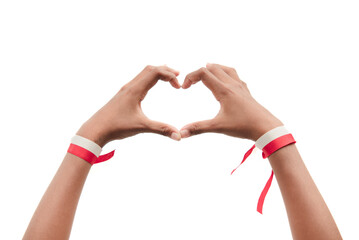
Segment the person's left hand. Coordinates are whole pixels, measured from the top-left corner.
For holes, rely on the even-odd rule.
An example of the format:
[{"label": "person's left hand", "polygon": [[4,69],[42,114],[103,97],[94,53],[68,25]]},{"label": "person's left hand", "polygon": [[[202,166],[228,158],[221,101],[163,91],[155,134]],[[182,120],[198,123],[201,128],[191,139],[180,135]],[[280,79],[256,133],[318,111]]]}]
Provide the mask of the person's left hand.
[{"label": "person's left hand", "polygon": [[168,81],[174,88],[179,89],[181,86],[178,81],[177,77],[179,72],[166,66],[148,66],[131,81],[122,87],[118,93],[104,106],[87,121],[82,126],[76,134],[89,139],[95,142],[102,147],[107,143],[113,140],[126,138],[144,132],[149,132],[161,134],[170,137],[175,140],[180,140],[181,138],[178,130],[174,127],[165,123],[154,121],[146,117],[141,108],[141,102],[145,97],[148,91],[160,80]]}]

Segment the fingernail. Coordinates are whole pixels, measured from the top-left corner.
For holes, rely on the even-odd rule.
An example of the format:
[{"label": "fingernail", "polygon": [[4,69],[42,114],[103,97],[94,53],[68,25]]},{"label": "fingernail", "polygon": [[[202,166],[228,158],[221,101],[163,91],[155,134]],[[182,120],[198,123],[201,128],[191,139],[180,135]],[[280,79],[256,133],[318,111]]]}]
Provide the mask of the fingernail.
[{"label": "fingernail", "polygon": [[190,136],[190,134],[189,130],[185,129],[183,130],[181,130],[180,133],[182,138],[186,138]]},{"label": "fingernail", "polygon": [[175,132],[173,132],[170,137],[174,140],[179,141],[181,138],[180,134],[179,134]]}]

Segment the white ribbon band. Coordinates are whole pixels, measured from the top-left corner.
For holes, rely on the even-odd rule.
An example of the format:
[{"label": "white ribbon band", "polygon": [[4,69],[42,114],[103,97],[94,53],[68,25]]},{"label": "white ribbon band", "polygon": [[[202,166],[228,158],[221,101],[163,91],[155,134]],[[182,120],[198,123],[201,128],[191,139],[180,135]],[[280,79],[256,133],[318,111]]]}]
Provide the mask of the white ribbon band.
[{"label": "white ribbon band", "polygon": [[81,136],[76,135],[71,139],[71,143],[79,146],[91,152],[98,157],[99,157],[100,153],[101,153],[102,149],[99,145],[92,141],[88,139]]},{"label": "white ribbon band", "polygon": [[288,130],[283,126],[281,126],[273,129],[262,135],[255,143],[256,147],[262,150],[267,144],[276,139],[282,136],[289,134]]}]

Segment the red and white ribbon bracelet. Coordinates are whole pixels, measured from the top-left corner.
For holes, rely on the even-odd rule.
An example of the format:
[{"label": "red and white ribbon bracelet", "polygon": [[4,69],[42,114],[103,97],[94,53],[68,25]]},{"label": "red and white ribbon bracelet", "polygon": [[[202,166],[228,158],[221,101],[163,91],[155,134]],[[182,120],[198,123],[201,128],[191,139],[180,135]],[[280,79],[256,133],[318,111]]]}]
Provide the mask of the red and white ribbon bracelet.
[{"label": "red and white ribbon bracelet", "polygon": [[[260,137],[255,143],[245,154],[241,163],[230,173],[232,174],[250,155],[256,147],[262,150],[262,156],[264,159],[268,157],[273,153],[281,148],[290,144],[296,143],[293,137],[284,126],[280,126],[269,131]],[[262,214],[263,207],[264,201],[272,182],[274,173],[272,169],[270,177],[260,195],[257,206],[257,211]]]},{"label": "red and white ribbon bracelet", "polygon": [[82,159],[90,163],[90,164],[94,164],[106,161],[112,158],[114,155],[115,150],[112,151],[106,154],[100,156],[102,149],[99,145],[92,141],[88,139],[81,136],[76,135],[71,139],[71,143],[69,147],[67,152],[77,156]]}]

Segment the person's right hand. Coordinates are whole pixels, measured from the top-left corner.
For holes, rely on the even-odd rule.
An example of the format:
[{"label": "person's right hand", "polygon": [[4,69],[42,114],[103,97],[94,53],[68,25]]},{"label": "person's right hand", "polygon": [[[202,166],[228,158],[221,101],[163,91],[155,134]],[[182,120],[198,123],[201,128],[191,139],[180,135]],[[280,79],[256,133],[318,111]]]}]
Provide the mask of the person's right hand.
[{"label": "person's right hand", "polygon": [[201,121],[189,124],[183,127],[180,132],[182,139],[194,135],[207,132],[213,132],[226,134],[231,136],[249,139],[256,141],[262,135],[268,131],[283,124],[266,109],[257,102],[251,95],[245,82],[241,81],[237,74],[235,69],[217,64],[207,64],[206,68],[202,68],[187,75],[181,87],[185,89],[201,80],[209,88],[220,103],[221,107],[219,112],[216,117],[210,120]]},{"label": "person's right hand", "polygon": [[98,111],[87,121],[82,126],[76,134],[96,142],[101,147],[112,140],[121,139],[135,135],[139,133],[148,132],[157,133],[171,138],[178,141],[180,137],[179,131],[174,127],[168,124],[149,119],[143,112],[141,107],[141,103],[150,89],[160,80],[169,82],[174,88],[179,89],[180,85],[177,78],[179,72],[166,66],[146,66],[134,79],[123,86],[113,98]]}]

